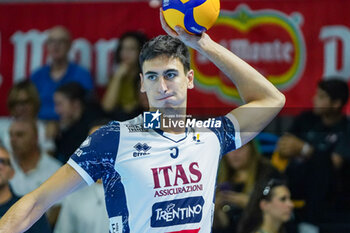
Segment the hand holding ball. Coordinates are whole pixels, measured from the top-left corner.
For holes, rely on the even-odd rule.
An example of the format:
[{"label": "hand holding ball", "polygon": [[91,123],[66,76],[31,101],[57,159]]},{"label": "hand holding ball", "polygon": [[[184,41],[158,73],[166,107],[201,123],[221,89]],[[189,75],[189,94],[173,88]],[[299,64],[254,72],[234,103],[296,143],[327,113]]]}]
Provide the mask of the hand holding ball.
[{"label": "hand holding ball", "polygon": [[218,17],[220,10],[220,0],[163,0],[162,7],[164,18],[167,24],[173,29],[178,25],[185,29],[188,32],[194,34],[200,34],[208,29],[213,26]]}]

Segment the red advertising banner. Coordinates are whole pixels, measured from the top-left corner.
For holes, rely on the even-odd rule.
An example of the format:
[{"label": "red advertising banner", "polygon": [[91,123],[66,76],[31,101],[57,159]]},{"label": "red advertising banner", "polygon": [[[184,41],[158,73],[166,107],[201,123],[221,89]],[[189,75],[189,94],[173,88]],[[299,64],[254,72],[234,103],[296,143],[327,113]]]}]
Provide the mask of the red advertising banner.
[{"label": "red advertising banner", "polygon": [[[350,79],[350,13],[350,1],[312,0],[305,1],[279,0],[261,1],[257,0],[245,1],[236,1],[222,0],[220,16],[215,25],[207,32],[211,37],[235,53],[257,69],[287,96],[286,110],[311,107],[317,83],[323,77],[338,76],[347,81]],[[44,45],[47,34],[46,30],[56,25],[65,25],[72,33],[74,42],[69,56],[91,71],[97,88],[101,93],[107,84],[112,68],[112,55],[121,34],[131,30],[142,30],[150,37],[164,33],[160,26],[158,9],[151,9],[146,2],[83,2],[78,3],[0,3],[0,115],[7,115],[6,98],[9,89],[14,83],[29,77],[31,72],[47,62]],[[216,107],[231,108],[240,103],[238,93],[229,79],[212,64],[203,57],[192,50],[192,65],[196,75],[196,89],[189,92],[189,106],[197,108]],[[346,111],[350,113],[349,106]]]}]

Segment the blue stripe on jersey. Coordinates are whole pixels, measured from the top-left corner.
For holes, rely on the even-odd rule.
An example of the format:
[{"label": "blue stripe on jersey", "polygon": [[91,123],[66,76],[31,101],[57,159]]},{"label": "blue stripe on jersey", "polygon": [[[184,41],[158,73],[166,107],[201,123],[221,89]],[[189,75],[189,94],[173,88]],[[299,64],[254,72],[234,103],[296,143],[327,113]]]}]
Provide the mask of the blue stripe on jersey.
[{"label": "blue stripe on jersey", "polygon": [[94,133],[88,137],[74,153],[70,158],[83,169],[93,180],[95,182],[103,176],[104,167],[105,163],[112,163],[114,164],[116,157],[118,149],[120,132],[120,126],[118,122],[112,122],[107,125],[102,127]]},{"label": "blue stripe on jersey", "polygon": [[125,190],[123,185],[121,182],[121,178],[119,174],[115,171],[114,167],[111,163],[109,168],[105,167],[106,171],[105,176],[102,178],[104,186],[105,194],[106,207],[109,217],[110,218],[117,217],[121,216],[122,218],[123,229],[123,233],[129,233],[130,231],[128,222],[129,213],[127,207]]},{"label": "blue stripe on jersey", "polygon": [[220,157],[220,158],[227,153],[237,148],[236,143],[236,135],[235,128],[231,120],[225,116],[222,116],[215,119],[222,121],[221,122],[221,126],[220,128],[210,127],[209,129],[213,131],[215,133],[219,140],[221,146]]},{"label": "blue stripe on jersey", "polygon": [[[84,179],[88,181],[84,176],[89,175],[95,183],[98,179],[102,179],[104,185],[106,206],[108,214],[110,218],[120,216],[122,216],[123,228],[125,233],[129,233],[129,229],[128,218],[129,214],[127,208],[125,191],[119,175],[114,168],[118,151],[120,139],[120,125],[116,120],[102,127],[86,139],[70,158],[79,166],[85,171],[81,174]],[[80,169],[76,169],[79,174]]]},{"label": "blue stripe on jersey", "polygon": [[164,135],[164,131],[163,131],[159,129],[153,129],[154,131],[163,137],[176,143],[178,143],[186,139],[188,134],[188,130],[186,127],[185,132],[185,136],[182,138],[178,140],[175,140],[171,138]]}]

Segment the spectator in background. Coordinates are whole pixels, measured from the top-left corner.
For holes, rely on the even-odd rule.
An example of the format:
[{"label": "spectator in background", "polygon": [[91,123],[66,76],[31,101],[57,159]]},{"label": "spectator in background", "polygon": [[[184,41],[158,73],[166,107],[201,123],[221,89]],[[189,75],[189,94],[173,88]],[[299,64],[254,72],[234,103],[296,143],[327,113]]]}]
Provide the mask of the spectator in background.
[{"label": "spectator in background", "polygon": [[[96,183],[89,187],[86,187],[70,195],[63,200],[62,207],[57,223],[54,230],[54,233],[95,233],[108,232],[109,221],[104,200],[104,192],[102,182],[100,179]],[[103,125],[108,123],[108,120],[102,119],[93,123],[91,128],[89,134],[91,134]],[[82,206],[81,203],[85,203]]]},{"label": "spectator in background", "polygon": [[238,233],[285,233],[284,224],[290,219],[292,214],[293,206],[289,189],[283,181],[274,179],[269,180],[271,181],[266,182],[264,186],[257,186],[252,194],[247,207],[244,212],[242,219],[239,224]]},{"label": "spectator in background", "polygon": [[320,81],[314,99],[314,104],[313,111],[304,112],[295,119],[288,134],[281,137],[278,143],[278,157],[290,159],[285,171],[288,178],[288,182],[290,186],[293,198],[304,201],[305,205],[300,210],[296,212],[297,220],[304,222],[299,225],[299,232],[319,232],[318,224],[321,222],[322,214],[328,212],[324,209],[332,202],[335,192],[334,168],[339,168],[345,161],[345,155],[348,154],[348,148],[339,144],[341,140],[349,141],[349,134],[346,133],[349,126],[349,122],[342,111],[349,97],[349,93],[347,83],[335,78]]},{"label": "spectator in background", "polygon": [[[20,198],[14,194],[11,189],[9,184],[9,180],[15,175],[14,171],[11,165],[9,153],[5,148],[0,145],[0,219],[4,215],[9,208]],[[50,233],[51,231],[50,227],[47,220],[46,215],[43,215],[31,228],[26,231],[26,233]]]},{"label": "spectator in background", "polygon": [[61,86],[57,89],[54,95],[55,109],[59,116],[59,132],[55,141],[56,143],[56,150],[55,157],[63,163],[65,163],[74,152],[85,139],[88,134],[90,125],[91,123],[102,116],[103,114],[96,109],[88,108],[86,104],[86,92],[82,86],[79,83],[73,82],[72,83],[68,83]]},{"label": "spectator in background", "polygon": [[244,209],[247,205],[251,194],[254,188],[259,185],[264,184],[273,177],[276,178],[280,178],[281,174],[271,165],[269,161],[260,155],[255,141],[252,141],[242,147],[225,155],[221,162],[218,177],[218,188],[216,196],[214,224],[213,232],[223,233],[228,232],[232,233],[236,232],[238,222],[242,214]]},{"label": "spectator in background", "polygon": [[40,68],[32,74],[31,78],[38,90],[40,96],[41,104],[39,115],[39,118],[45,120],[58,120],[58,116],[55,111],[53,97],[55,90],[62,85],[69,82],[78,82],[87,90],[91,91],[93,88],[93,81],[89,72],[75,63],[69,61],[68,56],[72,41],[71,36],[68,30],[61,26],[56,26],[49,30],[49,34],[46,43],[48,54],[51,60],[50,64],[44,66]]},{"label": "spectator in background", "polygon": [[40,150],[38,143],[38,134],[36,124],[33,120],[21,119],[15,119],[11,125],[10,130],[10,138],[13,151],[13,155],[11,158],[12,165],[15,171],[15,175],[10,182],[15,194],[21,196],[26,194],[32,191],[38,187],[54,173],[60,168],[61,164],[60,162]]},{"label": "spectator in background", "polygon": [[109,113],[110,117],[115,120],[124,121],[132,118],[142,113],[144,109],[140,101],[140,95],[143,99],[147,96],[140,94],[140,79],[141,68],[138,59],[140,51],[143,45],[147,41],[147,37],[143,33],[136,31],[132,31],[123,34],[120,39],[115,54],[115,60],[116,64],[115,71],[112,77],[102,100],[102,106],[105,112]]},{"label": "spectator in background", "polygon": [[40,106],[40,102],[39,95],[36,88],[30,80],[27,80],[16,83],[10,90],[7,99],[7,106],[11,117],[4,117],[0,118],[0,139],[8,151],[12,151],[10,141],[9,130],[10,126],[14,119],[22,119],[31,120],[35,121],[37,126],[38,132],[38,137],[40,148],[42,151],[53,153],[54,149],[54,143],[51,135],[43,121],[37,119],[38,114]]},{"label": "spectator in background", "polygon": [[[46,153],[40,150],[38,143],[38,132],[36,127],[36,123],[32,120],[20,119],[15,119],[10,127],[10,138],[12,150],[11,162],[15,173],[14,177],[10,181],[11,186],[15,194],[19,196],[22,196],[32,191],[38,187],[61,167],[61,163]],[[56,205],[47,212],[50,225],[54,225],[59,211],[59,205]]]}]

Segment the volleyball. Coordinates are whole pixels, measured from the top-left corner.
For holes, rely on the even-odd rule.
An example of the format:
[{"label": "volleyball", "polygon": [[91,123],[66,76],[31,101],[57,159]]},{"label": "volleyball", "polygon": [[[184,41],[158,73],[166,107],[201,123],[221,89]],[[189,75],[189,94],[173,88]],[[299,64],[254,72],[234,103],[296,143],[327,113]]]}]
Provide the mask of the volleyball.
[{"label": "volleyball", "polygon": [[195,34],[200,34],[204,32],[214,25],[219,15],[220,9],[220,0],[163,0],[162,7],[164,18],[167,24],[173,29],[178,25],[185,29],[188,32]]}]

